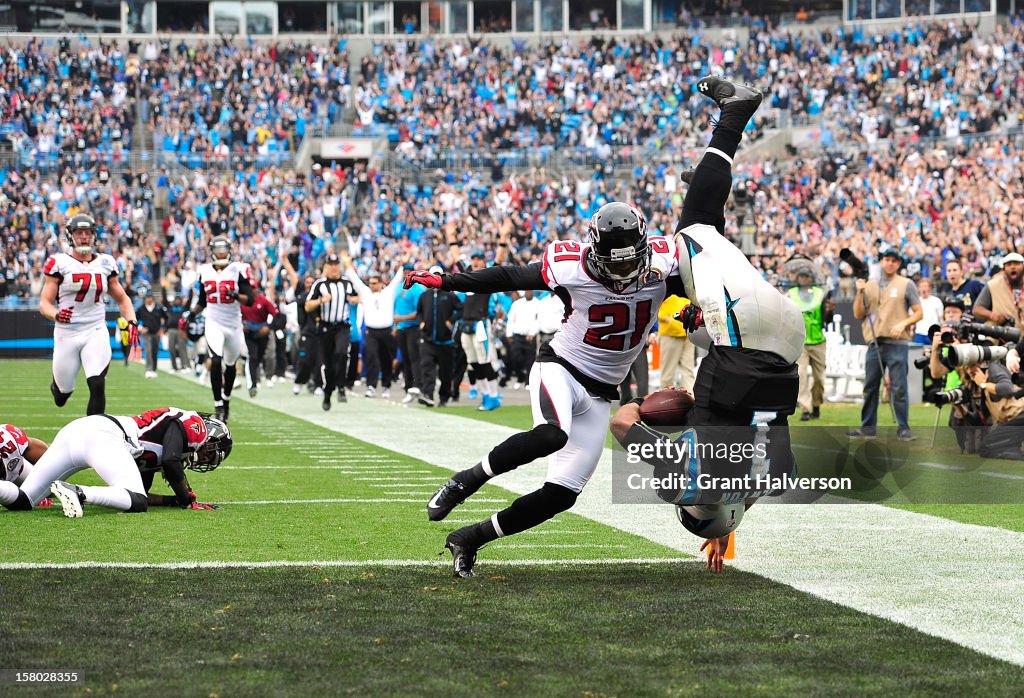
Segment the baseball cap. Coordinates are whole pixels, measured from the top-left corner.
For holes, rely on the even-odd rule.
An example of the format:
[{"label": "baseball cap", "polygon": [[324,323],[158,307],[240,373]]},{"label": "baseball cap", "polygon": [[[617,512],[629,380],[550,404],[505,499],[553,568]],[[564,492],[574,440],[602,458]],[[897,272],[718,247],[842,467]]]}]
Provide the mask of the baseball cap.
[{"label": "baseball cap", "polygon": [[476,251],[471,254],[471,258],[476,258],[485,259],[486,257],[485,253],[481,251]]},{"label": "baseball cap", "polygon": [[960,298],[955,296],[948,296],[944,299],[943,304],[944,308],[947,307],[955,307],[961,310],[965,310],[965,305],[964,300]]},{"label": "baseball cap", "polygon": [[435,266],[430,267],[428,271],[432,274],[444,274],[444,271],[442,267],[438,265],[433,265]]},{"label": "baseball cap", "polygon": [[899,250],[895,247],[890,247],[882,252],[881,257],[892,257],[898,259],[902,261],[902,256]]},{"label": "baseball cap", "polygon": [[1019,253],[1014,252],[1008,254],[1004,256],[1002,260],[1002,264],[1004,265],[1010,262],[1015,262],[1024,263],[1024,257]]},{"label": "baseball cap", "polygon": [[330,254],[325,258],[324,264],[336,264],[340,263],[340,258],[335,254]]}]

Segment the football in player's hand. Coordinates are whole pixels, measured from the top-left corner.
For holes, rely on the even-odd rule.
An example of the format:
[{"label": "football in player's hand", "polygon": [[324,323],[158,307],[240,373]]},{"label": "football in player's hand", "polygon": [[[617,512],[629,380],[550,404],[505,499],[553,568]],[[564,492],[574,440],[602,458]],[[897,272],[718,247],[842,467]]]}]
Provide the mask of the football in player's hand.
[{"label": "football in player's hand", "polygon": [[657,428],[670,428],[677,430],[685,425],[686,415],[693,406],[695,401],[690,392],[683,388],[667,388],[654,392],[645,398],[639,409],[640,417],[646,425]]}]

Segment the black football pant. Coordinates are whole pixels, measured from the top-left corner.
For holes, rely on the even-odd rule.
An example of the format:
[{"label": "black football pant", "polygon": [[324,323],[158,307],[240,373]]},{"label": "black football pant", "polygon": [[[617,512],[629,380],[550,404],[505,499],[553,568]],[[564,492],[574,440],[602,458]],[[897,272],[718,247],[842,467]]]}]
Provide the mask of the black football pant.
[{"label": "black football pant", "polygon": [[441,402],[446,402],[452,397],[452,368],[454,353],[454,346],[450,344],[446,345],[425,342],[420,345],[420,351],[422,370],[422,380],[421,389],[425,397],[433,398],[435,386],[439,375],[441,378],[438,393]]},{"label": "black football pant", "polygon": [[460,341],[460,335],[456,332],[453,353],[453,361],[452,372],[450,378],[452,395],[456,400],[458,398],[462,381],[468,367],[468,361],[467,356],[462,348]]},{"label": "black football pant", "polygon": [[315,382],[319,384],[321,380],[321,373],[319,369],[320,355],[320,347],[318,338],[314,333],[303,332],[300,336],[298,342],[298,350],[296,364],[296,373],[295,384],[302,386],[309,382],[310,378],[314,377]]},{"label": "black football pant", "polygon": [[244,335],[248,351],[247,372],[247,387],[251,390],[258,387],[261,369],[269,340],[269,335],[261,335],[257,332],[244,331]]},{"label": "black football pant", "polygon": [[631,366],[623,382],[620,386],[621,404],[628,402],[633,399],[632,387],[632,383],[635,378],[638,396],[643,397],[648,394],[649,386],[649,371],[647,354],[644,350],[637,357]]},{"label": "black football pant", "polygon": [[364,351],[364,362],[366,369],[367,388],[376,388],[379,376],[384,389],[389,389],[392,381],[392,363],[393,359],[391,330],[387,328],[367,328],[364,339],[365,344]]},{"label": "black football pant", "polygon": [[362,341],[350,341],[348,369],[345,383],[348,388],[352,388],[360,376],[360,354],[362,347]]},{"label": "black football pant", "polygon": [[[329,397],[346,375],[347,369],[349,345],[351,330],[348,324],[321,326],[319,338],[320,354],[322,359],[321,370],[325,397]],[[341,392],[344,392],[344,385],[341,383]]]},{"label": "black football pant", "polygon": [[508,352],[508,364],[506,373],[520,383],[526,383],[536,356],[536,346],[534,342],[528,341],[525,335],[514,335],[510,341]]},{"label": "black football pant", "polygon": [[398,330],[398,341],[402,359],[402,374],[406,391],[412,388],[424,389],[422,377],[420,354],[421,347],[420,340],[421,333],[418,326]]},{"label": "black football pant", "polygon": [[158,333],[150,333],[142,336],[145,344],[146,364],[146,370],[156,372],[158,355],[160,347],[160,337]]}]

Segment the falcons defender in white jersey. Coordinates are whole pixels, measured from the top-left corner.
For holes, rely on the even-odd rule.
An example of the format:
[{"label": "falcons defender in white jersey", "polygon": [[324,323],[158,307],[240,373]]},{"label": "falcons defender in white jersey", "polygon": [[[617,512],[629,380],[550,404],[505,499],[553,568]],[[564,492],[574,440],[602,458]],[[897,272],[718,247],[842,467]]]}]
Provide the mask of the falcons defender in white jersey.
[{"label": "falcons defender in white jersey", "polygon": [[250,305],[255,296],[252,287],[251,269],[248,264],[231,260],[231,243],[225,236],[216,236],[210,243],[211,262],[200,266],[198,282],[199,288],[198,301],[191,314],[202,312],[206,315],[205,337],[211,358],[210,376],[216,414],[217,418],[226,422],[229,418],[230,398],[236,375],[236,362],[246,353],[240,304]]},{"label": "falcons defender in white jersey", "polygon": [[565,303],[565,320],[550,342],[541,347],[529,378],[534,427],[532,431],[516,434],[494,448],[475,467],[458,473],[440,488],[427,505],[429,519],[439,521],[489,479],[544,456],[551,456],[543,487],[516,500],[510,507],[479,523],[451,532],[444,545],[453,552],[455,577],[471,577],[477,549],[490,541],[529,529],[570,508],[596,469],[607,432],[611,400],[618,400],[618,387],[641,351],[668,290],[666,280],[675,277],[677,269],[674,243],[669,238],[649,238],[643,213],[628,204],[615,202],[602,206],[589,223],[589,245],[569,240],[549,244],[541,265],[502,266],[451,276],[414,271],[406,282],[452,291],[492,292],[518,290],[551,290]]},{"label": "falcons defender in white jersey", "polygon": [[118,267],[111,255],[94,252],[98,228],[93,218],[81,213],[73,216],[67,223],[65,237],[72,249],[70,254],[58,253],[47,259],[44,268],[45,280],[40,301],[40,314],[55,322],[52,393],[57,406],[62,407],[75,389],[78,370],[84,368],[90,395],[87,410],[89,415],[102,413],[105,409],[105,378],[111,357],[110,334],[106,326],[104,296],[108,294],[117,303],[122,315],[129,323],[129,336],[133,347],[139,345],[137,320],[131,301],[118,281]]},{"label": "falcons defender in white jersey", "polygon": [[[218,420],[175,408],[162,408],[134,416],[93,415],[74,420],[59,431],[49,446],[28,437],[19,429],[11,427],[14,440],[28,442],[27,455],[42,453],[22,481],[0,481],[0,504],[13,511],[26,511],[36,507],[49,491],[60,501],[66,517],[75,518],[83,516],[82,504],[91,503],[131,513],[146,511],[151,504],[206,509],[215,506],[197,502],[184,474],[185,468],[202,472],[216,468],[230,453],[232,441],[227,425]],[[92,468],[104,482],[106,486],[79,486],[62,481],[73,473]],[[156,469],[162,470],[175,492],[175,497],[147,494]]]}]

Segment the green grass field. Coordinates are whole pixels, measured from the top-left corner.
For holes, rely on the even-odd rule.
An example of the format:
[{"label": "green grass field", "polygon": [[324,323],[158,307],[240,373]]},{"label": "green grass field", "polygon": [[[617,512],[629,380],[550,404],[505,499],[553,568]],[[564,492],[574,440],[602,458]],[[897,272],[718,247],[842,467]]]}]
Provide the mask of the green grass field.
[{"label": "green grass field", "polygon": [[[389,450],[313,423],[295,405],[314,401],[305,395],[289,403],[280,393],[233,401],[231,425],[236,445],[229,462],[213,473],[189,477],[201,500],[222,503],[220,511],[156,510],[133,516],[87,506],[84,519],[66,520],[58,508],[22,513],[0,512],[0,587],[0,671],[81,671],[85,683],[57,688],[53,684],[16,688],[9,695],[467,695],[585,696],[842,694],[847,695],[1024,694],[1024,668],[735,568],[718,577],[678,550],[568,512],[541,527],[488,547],[477,579],[451,580],[447,554],[438,556],[447,531],[489,515],[517,496],[490,484],[440,525],[427,522],[423,503],[451,471],[416,458],[417,442],[432,435],[409,433],[406,452]],[[84,383],[62,411],[48,398],[49,363],[40,361],[4,361],[0,417],[48,440],[62,424],[85,413]],[[129,414],[165,404],[202,410],[210,404],[209,389],[177,377],[143,380],[141,367],[113,365],[108,382],[108,412]],[[912,507],[944,518],[1023,531],[1019,507],[943,506]],[[529,425],[528,407],[506,407],[481,419],[517,428]],[[958,460],[946,445],[932,451],[924,437],[910,447],[923,458]],[[362,417],[356,400],[329,414],[339,424]],[[436,420],[482,417],[469,407],[456,407]],[[838,424],[848,419],[847,407],[828,410],[827,421]],[[915,423],[931,425],[930,408],[915,412]],[[395,406],[394,429],[403,430],[403,411]],[[72,477],[73,482],[96,482],[88,472]]]}]

